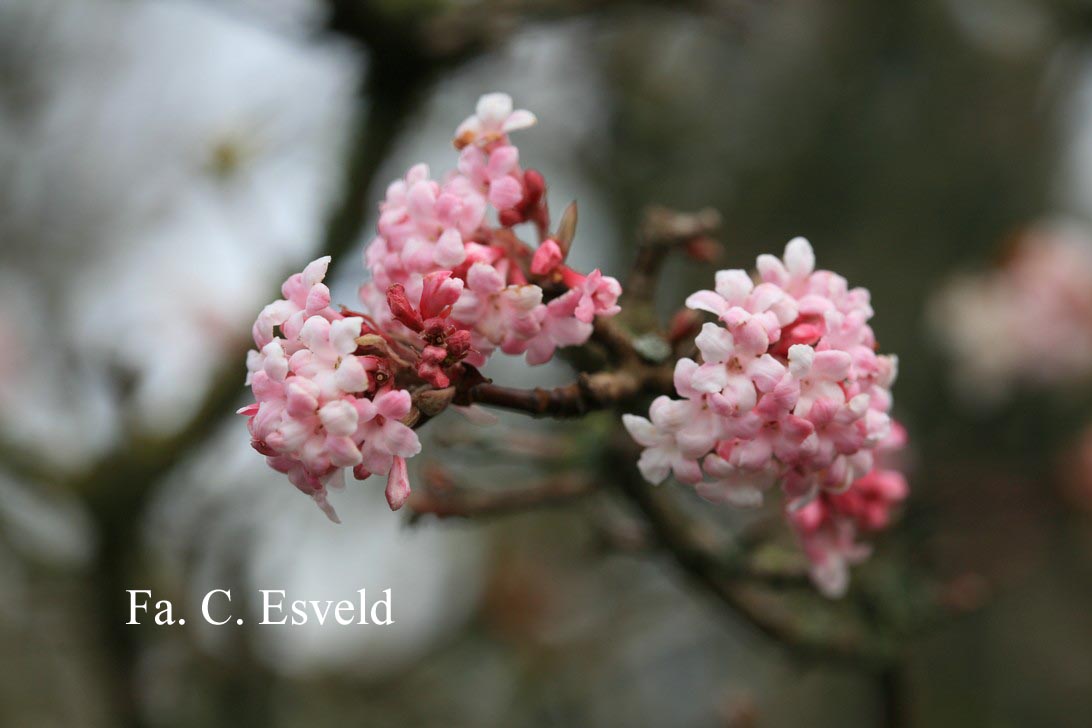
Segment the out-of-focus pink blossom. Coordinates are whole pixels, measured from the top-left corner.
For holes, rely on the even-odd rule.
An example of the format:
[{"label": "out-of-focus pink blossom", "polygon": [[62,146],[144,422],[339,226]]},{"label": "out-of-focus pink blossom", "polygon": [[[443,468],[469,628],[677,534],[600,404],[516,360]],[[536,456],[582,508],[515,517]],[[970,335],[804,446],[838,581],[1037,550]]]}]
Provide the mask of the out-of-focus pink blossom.
[{"label": "out-of-focus pink blossom", "polygon": [[952,375],[960,394],[985,402],[1001,399],[1018,386],[1061,387],[1092,380],[1092,238],[1078,228],[1049,225],[1031,229],[1018,236],[1004,262],[993,271],[954,278],[933,298],[930,314],[932,328],[953,357]]}]

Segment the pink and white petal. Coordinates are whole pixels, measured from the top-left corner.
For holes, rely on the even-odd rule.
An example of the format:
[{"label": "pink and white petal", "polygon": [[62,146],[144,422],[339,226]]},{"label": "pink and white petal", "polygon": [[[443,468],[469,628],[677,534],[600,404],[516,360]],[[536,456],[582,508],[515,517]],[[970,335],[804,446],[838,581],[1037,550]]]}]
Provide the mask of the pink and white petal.
[{"label": "pink and white petal", "polygon": [[699,393],[713,393],[722,391],[729,381],[729,371],[723,362],[710,362],[702,365],[695,370],[690,380],[690,386]]},{"label": "pink and white petal", "polygon": [[551,329],[551,335],[559,346],[569,346],[582,344],[589,339],[594,328],[592,323],[584,322],[574,318],[554,319]]},{"label": "pink and white petal", "polygon": [[363,461],[363,465],[368,472],[379,475],[385,475],[389,473],[393,463],[393,455],[387,451],[371,446],[370,442],[366,440],[361,446],[361,450]]},{"label": "pink and white petal", "polygon": [[815,267],[815,257],[813,249],[808,240],[802,237],[796,237],[786,245],[784,259],[786,268],[793,278],[802,278],[812,273]]},{"label": "pink and white petal", "polygon": [[331,256],[322,256],[308,264],[304,269],[301,276],[303,284],[309,288],[319,283],[324,279],[331,261]]},{"label": "pink and white petal", "polygon": [[336,524],[340,524],[341,522],[335,510],[328,500],[325,490],[317,490],[311,494],[312,499],[323,513],[325,514],[330,521]]},{"label": "pink and white petal", "polygon": [[326,441],[326,446],[330,461],[333,466],[341,468],[350,467],[354,467],[361,463],[362,457],[360,452],[356,445],[350,437],[328,437]]},{"label": "pink and white petal", "polygon": [[676,479],[681,483],[692,485],[702,482],[702,475],[700,467],[696,460],[686,458],[680,455],[676,455],[672,460],[671,467]]},{"label": "pink and white petal", "polygon": [[759,319],[751,317],[745,322],[733,329],[733,335],[737,349],[742,356],[755,357],[765,353],[770,345],[769,336],[766,328]]},{"label": "pink and white petal", "polygon": [[754,288],[754,283],[748,274],[740,269],[718,271],[715,275],[715,292],[732,305],[741,305]]},{"label": "pink and white petal", "polygon": [[448,268],[455,268],[466,260],[466,252],[462,237],[458,230],[449,227],[439,238],[433,252],[433,259],[436,264]]},{"label": "pink and white petal", "polygon": [[634,440],[639,444],[646,448],[656,446],[662,439],[658,430],[648,419],[635,415],[626,413],[622,415],[622,421],[625,428]]},{"label": "pink and white petal", "polygon": [[729,308],[728,302],[722,297],[713,291],[706,290],[702,290],[688,296],[685,302],[686,307],[693,310],[702,310],[720,316]]},{"label": "pink and white petal", "polygon": [[519,159],[519,153],[518,148],[512,145],[503,145],[492,150],[487,164],[487,171],[489,178],[494,180],[502,176],[508,175],[518,165]]},{"label": "pink and white petal", "polygon": [[695,388],[692,383],[693,378],[700,365],[691,359],[685,357],[678,360],[675,367],[673,375],[673,381],[676,392],[682,397],[689,399],[700,397],[702,393]]},{"label": "pink and white petal", "polygon": [[485,263],[475,263],[470,268],[467,274],[467,285],[470,290],[480,294],[489,294],[501,291],[505,286],[504,278],[494,267]]},{"label": "pink and white petal", "polygon": [[782,381],[787,371],[784,365],[768,354],[763,354],[762,356],[749,362],[746,368],[746,373],[753,381],[759,392],[770,392]]},{"label": "pink and white petal", "polygon": [[537,118],[532,112],[522,109],[518,109],[509,114],[502,127],[502,131],[506,133],[530,127],[537,123]]},{"label": "pink and white petal", "polygon": [[726,362],[733,353],[734,349],[734,339],[730,332],[716,324],[707,322],[703,326],[695,341],[695,343],[700,351],[705,362]]},{"label": "pink and white petal", "polygon": [[739,468],[755,471],[770,465],[773,454],[773,448],[768,438],[740,441],[731,451],[731,464]]},{"label": "pink and white petal", "polygon": [[335,382],[341,391],[349,393],[362,392],[368,388],[368,380],[366,372],[358,357],[348,356],[342,360],[335,373]]},{"label": "pink and white petal", "polygon": [[643,451],[638,461],[638,468],[645,480],[655,485],[662,483],[671,471],[671,455],[666,450],[659,448],[649,448]]},{"label": "pink and white petal", "polygon": [[402,423],[390,421],[384,425],[383,430],[385,445],[392,454],[403,457],[413,457],[421,452],[421,444],[415,431]]},{"label": "pink and white petal", "polygon": [[408,475],[408,469],[405,460],[399,457],[394,459],[392,466],[389,472],[385,495],[391,510],[396,511],[404,505],[410,494],[411,490]]},{"label": "pink and white petal", "polygon": [[367,399],[359,398],[354,400],[353,404],[357,411],[358,415],[358,422],[362,424],[367,423],[374,419],[378,411],[373,401]]},{"label": "pink and white petal", "polygon": [[848,377],[853,358],[847,352],[838,350],[826,350],[815,353],[810,369],[812,377],[832,382],[839,382]]},{"label": "pink and white petal", "polygon": [[523,191],[521,184],[513,176],[505,176],[494,180],[490,184],[488,196],[490,204],[500,211],[516,206],[522,199]]},{"label": "pink and white petal", "polygon": [[322,283],[318,283],[311,287],[307,294],[305,305],[305,309],[308,314],[316,314],[329,306],[331,299],[331,295],[328,287]]},{"label": "pink and white petal", "polygon": [[357,411],[350,402],[343,400],[337,400],[323,405],[318,412],[319,417],[327,433],[336,437],[346,437],[355,433],[358,425],[358,415]]},{"label": "pink and white petal", "polygon": [[803,378],[809,374],[815,358],[815,350],[810,346],[802,344],[797,344],[790,347],[788,352],[789,366],[789,371],[792,376],[798,379]]},{"label": "pink and white petal", "polygon": [[526,360],[529,365],[535,366],[543,364],[551,359],[557,347],[551,338],[544,334],[536,337],[530,342],[526,350]]},{"label": "pink and white petal", "polygon": [[378,413],[389,420],[400,420],[409,414],[412,404],[411,396],[406,390],[390,389],[375,397],[374,402]]},{"label": "pink and white petal", "polygon": [[653,400],[650,406],[650,419],[657,429],[664,431],[674,431],[681,427],[693,418],[700,407],[688,400],[674,400],[664,394]]},{"label": "pink and white petal", "polygon": [[455,140],[472,140],[477,138],[483,133],[482,125],[476,114],[468,117],[457,126],[455,133]]},{"label": "pink and white petal", "polygon": [[707,426],[696,420],[693,424],[682,428],[675,435],[676,442],[681,455],[688,459],[696,459],[704,457],[715,447],[719,433],[716,429]]},{"label": "pink and white petal", "polygon": [[[763,312],[769,310],[773,307],[787,298],[783,289],[779,286],[769,283],[761,283],[753,289],[745,307],[753,313]],[[779,322],[783,325],[789,321],[781,321],[779,316]]]},{"label": "pink and white petal", "polygon": [[756,267],[763,281],[781,286],[787,285],[789,278],[789,274],[782,261],[775,256],[767,254],[763,254],[758,256],[756,263]]},{"label": "pink and white petal", "polygon": [[331,322],[329,333],[329,340],[335,351],[343,356],[348,355],[355,351],[357,347],[356,340],[361,334],[363,319],[359,317],[348,317]]},{"label": "pink and white petal", "polygon": [[481,121],[486,129],[499,128],[512,112],[513,103],[511,97],[507,94],[498,92],[481,95],[476,106],[476,115]]}]

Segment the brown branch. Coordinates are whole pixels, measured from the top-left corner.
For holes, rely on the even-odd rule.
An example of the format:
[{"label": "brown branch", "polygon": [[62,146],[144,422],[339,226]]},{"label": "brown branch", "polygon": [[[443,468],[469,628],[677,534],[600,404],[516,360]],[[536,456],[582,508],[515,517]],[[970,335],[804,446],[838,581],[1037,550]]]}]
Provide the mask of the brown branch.
[{"label": "brown branch", "polygon": [[661,269],[669,253],[701,239],[714,236],[721,226],[721,216],[715,209],[707,208],[694,213],[686,213],[659,206],[654,206],[647,209],[639,229],[637,254],[625,286],[625,295],[628,300],[646,302],[651,301],[654,296]]},{"label": "brown branch", "polygon": [[646,378],[626,371],[594,373],[581,373],[576,382],[551,389],[539,388],[525,389],[502,386],[486,382],[472,387],[467,393],[468,401],[517,411],[536,417],[570,418],[582,416],[592,411],[610,408],[642,392]]},{"label": "brown branch", "polygon": [[489,490],[457,486],[444,473],[433,471],[425,474],[425,487],[412,493],[407,504],[413,512],[411,523],[415,522],[425,515],[433,515],[438,518],[461,517],[483,517],[510,514],[563,503],[585,496],[595,491],[599,485],[594,481],[577,475],[568,474],[517,489]]},{"label": "brown branch", "polygon": [[[796,619],[756,584],[763,583],[762,575],[740,569],[738,564],[726,562],[697,535],[692,521],[668,504],[666,493],[655,493],[645,482],[626,473],[618,478],[624,494],[646,517],[656,537],[683,571],[731,610],[760,632],[801,656],[835,662],[858,668],[879,668],[890,664],[896,655],[894,649],[879,636],[848,627],[838,630],[816,630]],[[789,583],[797,583],[797,577],[793,576]]]}]

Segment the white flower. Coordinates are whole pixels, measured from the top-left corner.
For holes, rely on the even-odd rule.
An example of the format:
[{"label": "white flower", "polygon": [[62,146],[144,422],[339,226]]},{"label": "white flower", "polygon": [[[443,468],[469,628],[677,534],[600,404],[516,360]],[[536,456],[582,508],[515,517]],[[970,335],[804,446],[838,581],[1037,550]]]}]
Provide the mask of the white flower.
[{"label": "white flower", "polygon": [[537,119],[533,113],[523,109],[513,110],[513,102],[509,95],[502,93],[491,93],[481,96],[477,104],[476,113],[463,121],[456,129],[454,143],[457,149],[461,149],[472,144],[484,145],[504,139],[508,133],[535,125]]}]

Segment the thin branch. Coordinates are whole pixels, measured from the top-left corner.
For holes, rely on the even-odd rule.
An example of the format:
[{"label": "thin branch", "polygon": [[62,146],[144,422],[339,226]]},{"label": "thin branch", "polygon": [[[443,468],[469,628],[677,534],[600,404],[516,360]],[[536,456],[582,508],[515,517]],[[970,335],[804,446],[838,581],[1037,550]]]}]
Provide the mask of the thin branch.
[{"label": "thin branch", "polygon": [[575,383],[550,389],[541,388],[527,389],[509,387],[487,383],[478,384],[467,392],[467,401],[517,411],[536,417],[570,418],[582,416],[592,411],[611,408],[641,392],[645,381],[643,377],[624,371],[591,374],[581,373]]},{"label": "thin branch", "polygon": [[721,224],[721,216],[715,209],[707,208],[694,213],[686,213],[659,206],[654,206],[647,209],[639,230],[639,244],[636,257],[625,287],[625,295],[629,300],[647,302],[653,299],[662,266],[669,253],[701,239],[710,238],[716,234]]},{"label": "thin branch", "polygon": [[687,574],[730,609],[763,634],[802,656],[845,664],[852,667],[881,667],[890,663],[895,655],[885,642],[872,635],[849,629],[821,634],[796,620],[755,588],[754,573],[742,578],[735,567],[722,561],[720,557],[696,536],[693,522],[667,503],[663,493],[655,493],[641,480],[626,473],[618,478],[624,494],[645,516],[658,540]]},{"label": "thin branch", "polygon": [[461,517],[480,517],[510,514],[568,502],[594,492],[599,485],[594,481],[577,475],[569,474],[545,480],[533,485],[515,489],[487,490],[456,485],[443,473],[434,472],[425,474],[425,487],[412,493],[407,505],[414,511],[411,522],[415,522],[425,515],[433,515],[438,518]]}]

